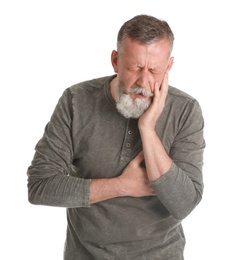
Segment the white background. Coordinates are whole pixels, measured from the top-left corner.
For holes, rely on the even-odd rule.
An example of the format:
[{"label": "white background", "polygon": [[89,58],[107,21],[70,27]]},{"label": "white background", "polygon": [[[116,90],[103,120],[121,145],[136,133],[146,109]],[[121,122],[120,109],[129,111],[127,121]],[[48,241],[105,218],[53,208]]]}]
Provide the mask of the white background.
[{"label": "white background", "polygon": [[205,187],[203,200],[199,205],[183,222],[187,241],[185,253],[185,260],[238,259],[237,242],[237,179],[236,159],[237,155],[237,71],[238,47],[236,1],[202,0],[198,1],[186,0],[143,0],[118,1],[113,0],[61,1],[25,1],[0,1],[0,78],[1,158],[0,219],[1,259],[48,260],[62,260],[66,226],[65,209],[41,206],[33,206],[27,202],[27,180],[26,171],[33,157],[35,143],[39,140],[55,106],[64,89],[83,80],[113,74],[110,59],[111,50],[115,49],[117,32],[122,24],[135,15],[144,13],[153,15],[168,21],[175,35],[175,45],[173,53],[175,60],[170,76],[170,84],[196,97],[201,105],[205,120],[205,136],[207,145],[205,154],[204,177]]}]

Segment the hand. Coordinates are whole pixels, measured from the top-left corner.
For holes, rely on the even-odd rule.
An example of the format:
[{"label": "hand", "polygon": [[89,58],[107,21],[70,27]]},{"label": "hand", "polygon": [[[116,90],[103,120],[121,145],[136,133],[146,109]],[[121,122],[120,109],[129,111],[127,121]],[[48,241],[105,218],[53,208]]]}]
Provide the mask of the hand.
[{"label": "hand", "polygon": [[155,82],[155,87],[153,100],[149,108],[140,116],[138,125],[140,129],[146,127],[147,129],[151,129],[154,130],[155,128],[156,123],[162,112],[164,107],[168,91],[168,72],[166,72],[163,81],[160,88],[158,82]]},{"label": "hand", "polygon": [[147,173],[145,168],[141,166],[141,164],[144,158],[143,152],[140,152],[128,165],[123,172],[121,176],[117,177],[120,182],[121,191],[123,194],[123,196],[141,197],[146,196],[155,196],[155,194],[153,190],[147,177]]}]

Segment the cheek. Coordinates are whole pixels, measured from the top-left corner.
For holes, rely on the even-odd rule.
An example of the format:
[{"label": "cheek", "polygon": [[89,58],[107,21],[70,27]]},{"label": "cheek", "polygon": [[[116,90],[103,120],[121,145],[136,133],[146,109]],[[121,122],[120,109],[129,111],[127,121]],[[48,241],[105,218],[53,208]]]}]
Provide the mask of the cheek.
[{"label": "cheek", "polygon": [[156,76],[155,83],[156,81],[159,85],[160,87],[163,81],[164,76],[164,72],[163,74],[158,76],[157,78]]},{"label": "cheek", "polygon": [[122,82],[125,87],[125,88],[129,88],[135,85],[137,80],[137,76],[136,73],[133,73],[129,71],[123,71],[122,73],[118,74],[118,77],[121,82]]}]

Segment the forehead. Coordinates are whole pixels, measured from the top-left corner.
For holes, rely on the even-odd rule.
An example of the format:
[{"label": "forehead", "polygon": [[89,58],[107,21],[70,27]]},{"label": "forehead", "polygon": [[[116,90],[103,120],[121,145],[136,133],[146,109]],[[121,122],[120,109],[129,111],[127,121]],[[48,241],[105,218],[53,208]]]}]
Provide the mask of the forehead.
[{"label": "forehead", "polygon": [[122,58],[128,62],[145,63],[143,62],[158,63],[168,61],[170,53],[170,44],[168,40],[164,39],[147,44],[142,44],[129,38],[126,38],[123,43],[122,47],[119,54]]}]

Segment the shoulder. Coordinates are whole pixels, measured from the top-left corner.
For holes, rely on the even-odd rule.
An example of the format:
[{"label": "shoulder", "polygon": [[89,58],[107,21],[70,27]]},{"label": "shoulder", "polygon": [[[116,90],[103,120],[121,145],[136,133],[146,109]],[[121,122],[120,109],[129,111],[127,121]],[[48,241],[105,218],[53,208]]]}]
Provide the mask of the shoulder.
[{"label": "shoulder", "polygon": [[169,86],[168,95],[170,98],[178,100],[195,100],[195,98],[191,96],[191,95],[179,89],[172,86]]},{"label": "shoulder", "polygon": [[103,90],[105,85],[109,85],[111,80],[114,76],[106,76],[104,77],[96,78],[88,80],[83,81],[75,84],[65,89],[62,96],[63,99],[71,100],[70,102],[76,103],[79,102],[85,103],[90,100],[92,100],[92,102],[100,96],[104,96],[104,92]]},{"label": "shoulder", "polygon": [[90,111],[94,111],[96,107],[98,107],[105,103],[105,91],[106,87],[110,85],[110,82],[113,77],[114,76],[104,76],[106,77],[97,78],[80,82],[71,86],[65,90],[62,99],[70,105],[74,111],[84,110],[85,111],[89,114]]},{"label": "shoulder", "polygon": [[201,116],[202,112],[200,105],[197,99],[189,94],[181,90],[171,86],[169,86],[168,94],[166,102],[166,106],[167,110],[171,111],[172,110],[176,116],[180,117],[181,115],[185,115],[192,114],[196,116]]},{"label": "shoulder", "polygon": [[200,106],[199,103],[196,98],[185,92],[179,89],[172,86],[169,86],[167,101],[168,104],[175,106],[183,107],[190,106]]},{"label": "shoulder", "polygon": [[79,92],[89,92],[93,91],[101,90],[106,83],[107,85],[107,82],[110,82],[111,78],[111,76],[106,76],[104,77],[96,78],[84,81],[71,86],[69,89],[69,90],[72,94],[76,94]]}]

